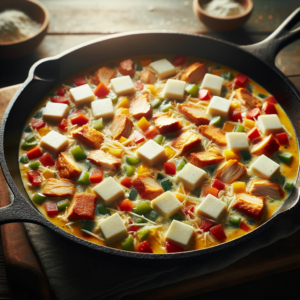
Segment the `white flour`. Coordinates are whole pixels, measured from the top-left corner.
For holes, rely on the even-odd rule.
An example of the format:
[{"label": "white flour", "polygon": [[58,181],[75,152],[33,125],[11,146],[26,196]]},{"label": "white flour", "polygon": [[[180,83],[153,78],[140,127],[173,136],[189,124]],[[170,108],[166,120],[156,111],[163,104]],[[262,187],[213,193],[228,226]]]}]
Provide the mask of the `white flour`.
[{"label": "white flour", "polygon": [[0,42],[6,42],[15,41],[27,38],[34,35],[40,28],[41,24],[37,22],[32,20],[29,16],[22,12],[14,9],[10,9],[4,11],[0,13]]},{"label": "white flour", "polygon": [[225,17],[234,16],[240,14],[245,11],[241,4],[235,1],[231,0],[212,0],[203,7],[205,11],[211,15],[221,17]]}]

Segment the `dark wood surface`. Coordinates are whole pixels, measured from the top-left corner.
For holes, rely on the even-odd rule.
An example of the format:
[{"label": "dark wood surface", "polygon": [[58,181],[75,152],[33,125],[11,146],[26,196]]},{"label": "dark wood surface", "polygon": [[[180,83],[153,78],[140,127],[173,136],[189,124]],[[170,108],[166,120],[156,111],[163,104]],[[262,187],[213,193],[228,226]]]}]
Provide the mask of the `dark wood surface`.
[{"label": "dark wood surface", "polygon": [[[300,5],[299,0],[254,0],[254,10],[250,19],[243,27],[233,32],[225,33],[214,32],[208,29],[195,18],[192,11],[192,0],[125,0],[96,1],[88,0],[83,1],[65,0],[42,0],[50,13],[51,18],[48,34],[40,46],[36,50],[24,57],[13,60],[0,60],[0,88],[6,87],[23,82],[26,78],[31,65],[41,58],[52,56],[81,43],[113,33],[141,30],[171,30],[212,36],[238,44],[251,44],[261,41],[277,28],[290,13]],[[283,295],[299,295],[298,284],[300,277],[300,262],[297,252],[297,248],[300,244],[300,234],[296,233],[293,237],[277,243],[274,247],[269,247],[256,252],[220,272],[201,278],[205,285],[201,284],[198,278],[181,284],[162,288],[156,294],[147,293],[147,299],[181,299],[189,297],[196,299],[193,295],[206,292],[208,297],[223,296],[227,293],[252,296],[270,291],[268,296]],[[4,265],[2,249],[0,246],[0,299],[43,299],[24,280],[11,276],[8,280]],[[292,80],[295,85],[300,89],[300,41],[296,41],[281,51],[276,59],[276,66]],[[280,260],[275,254],[281,249],[283,255]],[[0,111],[7,105],[0,101]],[[240,272],[246,265],[250,266],[245,272]],[[229,273],[232,277],[230,281],[225,280]],[[274,269],[274,258],[278,263]],[[11,95],[6,94],[9,98],[14,91],[10,90]],[[289,258],[289,264],[284,257]],[[136,298],[144,296],[138,294]],[[262,265],[267,266],[264,270]]]}]

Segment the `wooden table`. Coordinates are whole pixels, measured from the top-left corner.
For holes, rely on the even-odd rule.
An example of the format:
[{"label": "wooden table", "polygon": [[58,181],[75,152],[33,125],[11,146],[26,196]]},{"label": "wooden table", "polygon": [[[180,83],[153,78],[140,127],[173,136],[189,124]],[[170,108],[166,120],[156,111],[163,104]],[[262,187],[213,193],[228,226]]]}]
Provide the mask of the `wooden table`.
[{"label": "wooden table", "polygon": [[[208,35],[239,44],[251,44],[261,41],[277,28],[290,13],[300,5],[299,0],[290,0],[286,1],[278,0],[254,0],[254,10],[250,19],[244,27],[229,33],[220,33],[209,30],[195,18],[192,12],[192,0],[153,0],[149,1],[143,0],[130,0],[124,1],[120,0],[100,1],[87,0],[83,1],[67,0],[45,0],[41,1],[48,8],[51,17],[49,32],[44,40],[37,50],[24,57],[13,60],[0,60],[0,88],[20,83],[26,79],[29,69],[33,63],[42,58],[58,54],[65,50],[84,42],[114,33],[138,30],[170,30]],[[229,284],[215,284],[208,285],[206,290],[200,292],[210,292],[204,296],[222,296],[227,293],[233,293],[240,296],[249,294],[256,295],[268,291],[269,296],[300,294],[298,290],[298,283],[300,276],[300,261],[295,261],[293,265],[260,274],[260,279],[252,280],[257,277],[235,274],[235,280]],[[300,40],[282,50],[276,58],[276,66],[293,81],[300,90]],[[36,294],[26,286],[7,278],[4,267],[1,246],[0,248],[0,299],[38,299]],[[234,273],[238,266],[252,259],[253,263],[261,258],[262,249],[233,265],[227,270]],[[211,282],[218,281],[218,275],[210,274]],[[185,297],[189,297],[198,291],[189,292],[187,285]],[[296,233],[293,239],[299,243],[300,235]],[[280,248],[284,244],[280,243],[275,247],[269,249]],[[294,269],[298,268],[284,273],[275,274],[273,273]],[[184,293],[178,297],[183,298]],[[195,297],[186,299],[197,299]]]}]

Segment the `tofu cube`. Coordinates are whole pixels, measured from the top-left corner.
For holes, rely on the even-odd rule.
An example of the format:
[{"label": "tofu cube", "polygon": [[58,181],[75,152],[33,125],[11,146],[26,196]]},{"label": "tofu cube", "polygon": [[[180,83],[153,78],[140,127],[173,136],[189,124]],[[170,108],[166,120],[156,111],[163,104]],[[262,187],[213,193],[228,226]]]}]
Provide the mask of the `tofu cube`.
[{"label": "tofu cube", "polygon": [[260,115],[258,118],[258,124],[263,134],[267,136],[271,134],[275,134],[280,133],[284,131],[284,129],[277,115],[275,114],[271,114],[269,115]]},{"label": "tofu cube", "polygon": [[40,146],[48,151],[53,153],[56,154],[63,151],[67,148],[69,144],[69,140],[63,135],[53,130],[46,135],[42,138],[40,142]]},{"label": "tofu cube", "polygon": [[222,87],[224,80],[223,78],[218,76],[207,73],[205,75],[200,88],[209,90],[211,94],[218,95],[218,97],[221,93]]},{"label": "tofu cube", "polygon": [[206,177],[206,172],[200,168],[195,166],[191,163],[187,163],[184,167],[177,175],[177,180],[183,183],[185,187],[192,191],[199,187],[203,181]]},{"label": "tofu cube", "polygon": [[109,177],[94,187],[93,190],[100,198],[106,205],[109,205],[115,201],[123,197],[125,193],[123,189],[112,177]]},{"label": "tofu cube", "polygon": [[169,191],[167,191],[159,196],[152,200],[151,203],[152,208],[156,210],[166,219],[173,215],[177,212],[182,208],[182,203]]},{"label": "tofu cube", "polygon": [[247,134],[242,132],[227,132],[226,134],[226,138],[228,146],[229,149],[236,152],[236,151],[245,150],[249,148],[248,140],[247,138]]},{"label": "tofu cube", "polygon": [[176,74],[176,68],[166,59],[162,59],[151,63],[149,66],[151,68],[156,72],[160,80],[161,79],[162,79],[173,76]]},{"label": "tofu cube", "polygon": [[166,240],[178,246],[185,248],[187,248],[189,245],[195,232],[193,227],[184,223],[180,222],[176,220],[173,220],[166,234]]},{"label": "tofu cube", "polygon": [[46,121],[60,123],[63,118],[67,118],[69,111],[69,107],[67,104],[59,103],[48,102],[44,110],[43,111],[43,119]]},{"label": "tofu cube", "polygon": [[70,89],[70,93],[73,99],[76,106],[81,106],[85,104],[87,104],[95,100],[95,96],[88,84],[86,84],[73,88]]},{"label": "tofu cube", "polygon": [[254,172],[255,173],[262,178],[266,179],[270,179],[271,178],[278,172],[279,172],[280,167],[281,166],[266,156],[265,155],[261,155],[250,167],[250,171]]},{"label": "tofu cube", "polygon": [[186,82],[184,81],[172,79],[168,79],[164,89],[163,92],[163,97],[167,99],[173,99],[180,100],[184,100],[184,97]]},{"label": "tofu cube", "polygon": [[226,204],[219,199],[214,196],[210,194],[208,194],[202,202],[197,206],[196,210],[196,214],[207,219],[208,219],[212,220],[216,222],[220,221],[225,214],[226,214],[227,208]]},{"label": "tofu cube", "polygon": [[122,95],[126,95],[131,94],[135,92],[135,88],[133,83],[132,80],[129,75],[125,76],[124,76],[111,79],[111,83],[114,91],[118,96]]},{"label": "tofu cube", "polygon": [[208,106],[207,111],[206,113],[213,116],[218,116],[227,117],[228,115],[231,103],[232,102],[224,98],[216,96],[213,96]]},{"label": "tofu cube", "polygon": [[149,166],[153,166],[157,164],[166,160],[167,160],[167,156],[165,148],[158,144],[152,140],[148,140],[145,144],[138,148],[136,152],[137,156],[145,163]]},{"label": "tofu cube", "polygon": [[103,221],[100,224],[100,230],[107,243],[111,243],[117,240],[126,238],[128,234],[128,232],[124,224],[124,223],[118,213],[116,213],[111,216],[107,218]]},{"label": "tofu cube", "polygon": [[97,100],[92,102],[91,105],[92,113],[94,117],[94,119],[105,118],[105,119],[114,117],[114,110],[112,102],[113,101],[109,98],[104,98],[106,99]]}]

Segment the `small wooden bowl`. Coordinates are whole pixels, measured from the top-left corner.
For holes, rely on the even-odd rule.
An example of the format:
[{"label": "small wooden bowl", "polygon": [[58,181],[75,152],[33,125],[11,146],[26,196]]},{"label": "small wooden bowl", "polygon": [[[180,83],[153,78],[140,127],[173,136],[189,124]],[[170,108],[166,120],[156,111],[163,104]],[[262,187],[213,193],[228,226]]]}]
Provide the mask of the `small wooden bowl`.
[{"label": "small wooden bowl", "polygon": [[244,7],[244,13],[235,16],[225,17],[219,17],[208,14],[202,7],[211,0],[193,0],[193,10],[196,17],[203,23],[208,27],[214,30],[221,31],[228,31],[236,29],[242,26],[249,18],[252,12],[253,8],[253,4],[252,0],[236,0]]},{"label": "small wooden bowl", "polygon": [[41,42],[45,36],[48,28],[49,22],[49,13],[45,6],[38,2],[30,0],[0,0],[0,12],[1,12],[7,9],[14,9],[22,11],[35,21],[41,24],[39,31],[34,35],[28,38],[16,41],[4,42],[0,42],[0,58],[14,58],[22,56],[34,50]]}]

